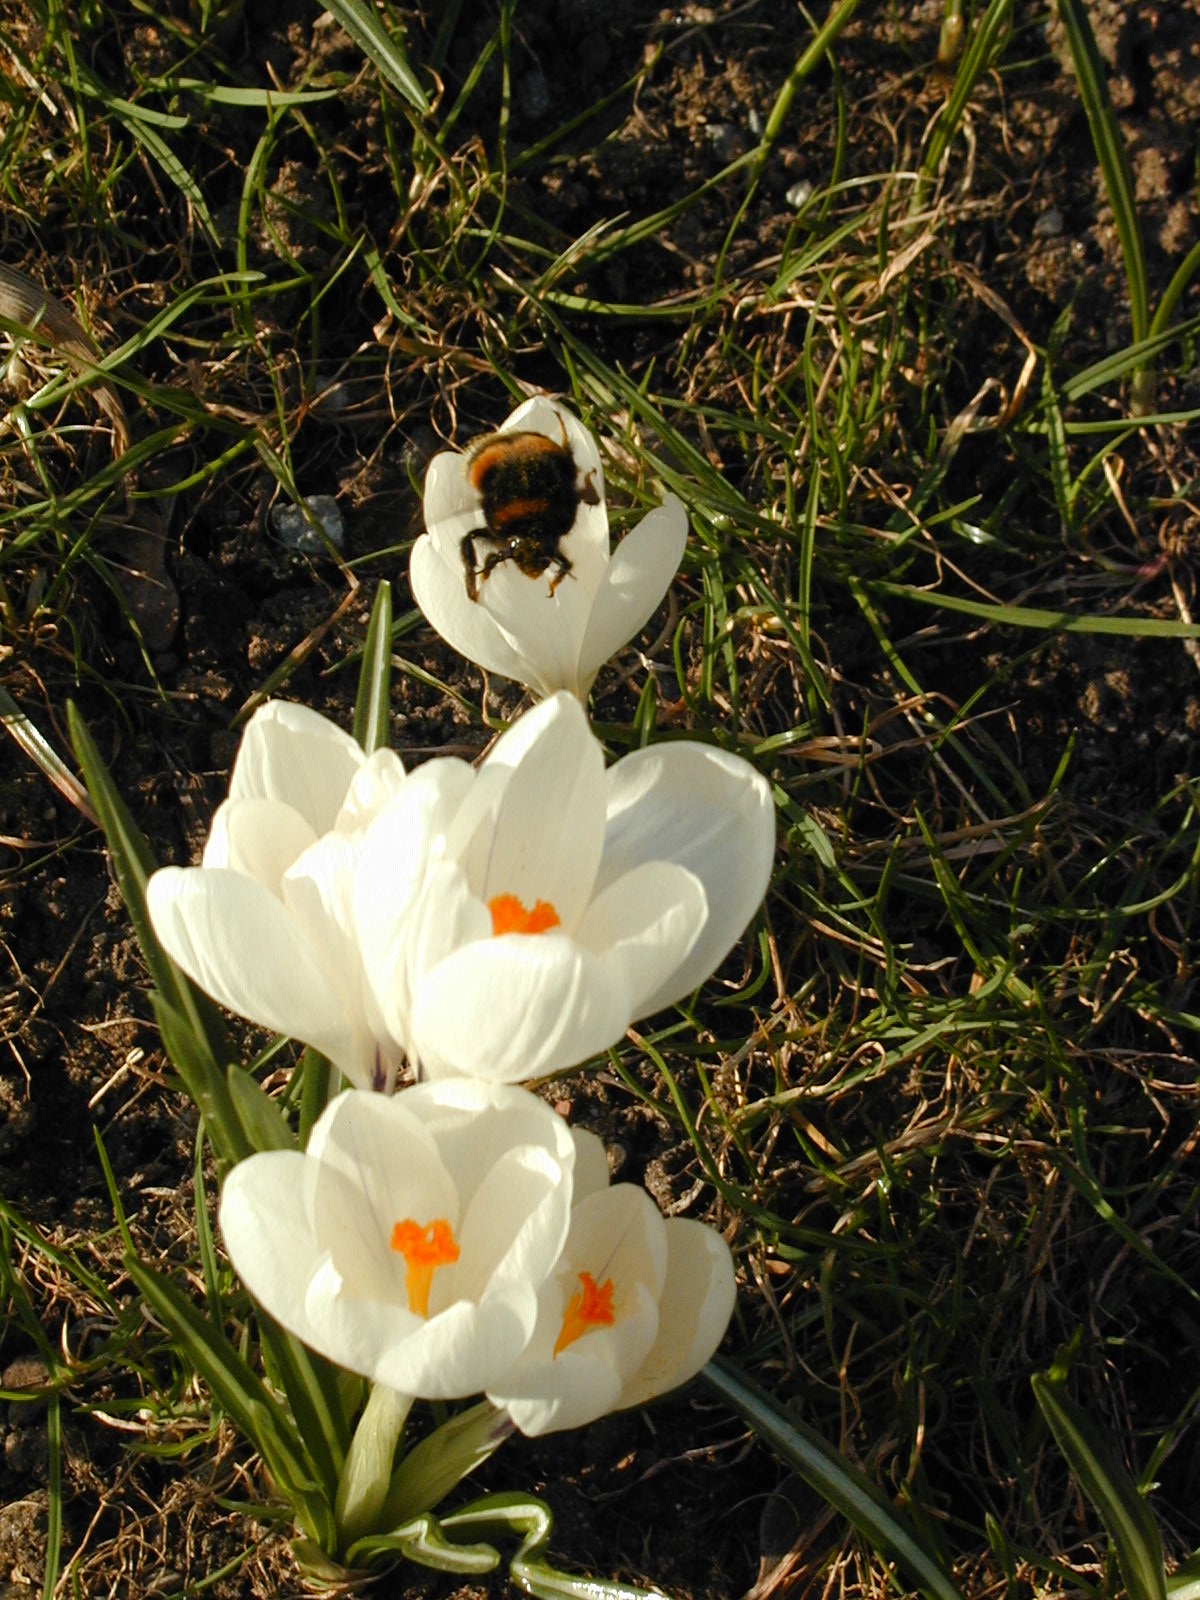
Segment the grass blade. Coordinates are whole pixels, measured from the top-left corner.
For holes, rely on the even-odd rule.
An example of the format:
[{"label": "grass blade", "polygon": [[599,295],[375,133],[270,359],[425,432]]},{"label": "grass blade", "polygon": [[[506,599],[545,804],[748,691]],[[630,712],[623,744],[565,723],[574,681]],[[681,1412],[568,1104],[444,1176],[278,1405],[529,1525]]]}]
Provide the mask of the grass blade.
[{"label": "grass blade", "polygon": [[44,736],[4,687],[0,684],[0,722],[14,741],[39,768],[58,791],[88,820],[99,827],[99,818],[84,787],[57,754]]},{"label": "grass blade", "polygon": [[732,1364],[715,1357],[702,1372],[709,1385],[818,1493],[862,1534],[873,1548],[904,1566],[928,1600],[963,1600],[952,1581],[920,1545],[873,1485],[812,1429],[782,1414],[767,1395],[749,1382]]},{"label": "grass blade", "polygon": [[385,581],[380,584],[372,611],[363,654],[353,727],[353,735],[368,755],[389,743],[389,705],[391,662],[392,608],[391,585]]},{"label": "grass blade", "polygon": [[1132,173],[1108,89],[1107,78],[1083,0],[1058,0],[1058,9],[1070,47],[1081,96],[1120,239],[1129,293],[1134,341],[1145,339],[1149,331],[1148,295],[1143,244],[1136,205]]},{"label": "grass blade", "polygon": [[164,1041],[193,1098],[209,1126],[218,1157],[228,1162],[249,1154],[251,1148],[241,1128],[219,1061],[230,1054],[218,1013],[209,1001],[199,995],[158,944],[146,906],[146,884],[156,864],[148,845],[123,802],[76,707],[70,702],[67,709],[72,741],[110,850],[114,874],[159,999],[159,1019]]},{"label": "grass blade", "polygon": [[48,1476],[47,1543],[42,1600],[52,1600],[57,1584],[60,1565],[63,1527],[62,1508],[62,1454],[61,1397],[58,1391],[53,1391],[48,1395],[46,1425],[48,1453]]},{"label": "grass blade", "polygon": [[389,33],[376,13],[362,0],[329,0],[328,10],[365,53],[386,80],[422,115],[430,111],[429,102],[410,66],[402,44]]},{"label": "grass blade", "polygon": [[1146,1502],[1091,1419],[1072,1401],[1062,1386],[1040,1373],[1030,1378],[1036,1402],[1072,1472],[1101,1517],[1113,1543],[1129,1600],[1167,1600],[1160,1531]]}]

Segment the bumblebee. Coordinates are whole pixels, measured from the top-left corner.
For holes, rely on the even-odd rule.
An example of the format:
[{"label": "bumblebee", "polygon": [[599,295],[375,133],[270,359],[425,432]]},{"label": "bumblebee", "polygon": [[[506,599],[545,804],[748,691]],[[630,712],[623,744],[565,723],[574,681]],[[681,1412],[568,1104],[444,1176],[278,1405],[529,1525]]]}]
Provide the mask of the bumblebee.
[{"label": "bumblebee", "polygon": [[[467,594],[472,601],[478,601],[480,584],[501,564],[511,560],[527,577],[536,578],[552,566],[556,569],[549,586],[550,596],[572,569],[572,563],[561,549],[561,541],[572,529],[580,504],[599,505],[600,499],[589,472],[580,485],[575,460],[568,447],[565,423],[561,443],[535,431],[514,431],[488,435],[475,442],[468,452],[467,479],[481,497],[484,525],[460,539]],[[495,544],[479,564],[476,545],[478,538]]]}]

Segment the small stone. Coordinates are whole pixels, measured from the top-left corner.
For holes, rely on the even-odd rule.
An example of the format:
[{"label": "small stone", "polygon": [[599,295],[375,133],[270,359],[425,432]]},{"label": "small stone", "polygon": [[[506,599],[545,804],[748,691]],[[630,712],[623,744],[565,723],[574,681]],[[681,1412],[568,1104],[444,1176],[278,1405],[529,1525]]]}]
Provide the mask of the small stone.
[{"label": "small stone", "polygon": [[552,96],[546,77],[539,68],[533,67],[519,75],[516,83],[515,98],[518,111],[527,121],[535,122],[545,117],[552,107]]},{"label": "small stone", "polygon": [[765,125],[762,117],[756,108],[750,108],[747,117],[747,127],[753,139],[760,140],[765,130]]},{"label": "small stone", "polygon": [[1035,222],[1032,230],[1034,238],[1047,239],[1062,237],[1064,229],[1064,220],[1061,212],[1056,208],[1049,208],[1041,214]]},{"label": "small stone", "polygon": [[331,374],[318,374],[315,389],[314,402],[325,413],[336,414],[346,410],[350,403],[349,387]]},{"label": "small stone", "polygon": [[321,536],[301,507],[289,504],[276,504],[271,513],[271,520],[275,530],[284,545],[300,554],[317,555],[327,552],[328,544],[340,551],[344,548],[345,538],[344,521],[335,499],[328,495],[319,494],[305,497],[304,503],[327,537]]},{"label": "small stone", "polygon": [[147,1595],[162,1596],[176,1593],[183,1587],[184,1581],[183,1575],[171,1568],[161,1568],[147,1577]]},{"label": "small stone", "polygon": [[739,129],[729,123],[707,123],[704,130],[706,138],[721,162],[727,164],[737,159],[743,152],[745,147],[743,135]]},{"label": "small stone", "polygon": [[48,1461],[48,1443],[45,1430],[38,1426],[31,1428],[10,1428],[4,1439],[4,1466],[12,1474],[18,1476],[29,1475],[44,1482]]},{"label": "small stone", "polygon": [[0,1372],[0,1388],[8,1390],[21,1390],[41,1388],[49,1382],[49,1372],[43,1361],[34,1355],[26,1355],[15,1358]]},{"label": "small stone", "polygon": [[786,192],[785,199],[789,207],[798,211],[806,207],[814,192],[814,186],[810,181],[803,179],[793,184]]}]

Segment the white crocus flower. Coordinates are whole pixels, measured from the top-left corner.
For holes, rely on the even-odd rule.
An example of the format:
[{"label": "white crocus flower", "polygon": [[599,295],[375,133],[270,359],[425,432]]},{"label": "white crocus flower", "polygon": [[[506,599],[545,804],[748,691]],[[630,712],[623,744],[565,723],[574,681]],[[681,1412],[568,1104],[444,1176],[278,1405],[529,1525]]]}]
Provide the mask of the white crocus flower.
[{"label": "white crocus flower", "polygon": [[384,1022],[430,1077],[465,1075],[508,1081],[531,1080],[576,1064],[618,1042],[631,1022],[689,994],[729,951],[765,894],[773,854],[774,820],[770,789],[746,762],[704,746],[682,743],[636,752],[605,773],[602,752],[576,699],[563,692],[540,703],[500,740],[478,771],[446,762],[429,763],[376,819],[366,834],[353,896],[360,942]]},{"label": "white crocus flower", "polygon": [[166,869],[152,878],[147,900],[159,940],[189,975],[230,1010],[321,1048],[356,1084],[391,1089],[402,1057],[427,1077],[473,1076],[515,1083],[569,1068],[618,1042],[631,1023],[689,995],[728,953],[764,897],[773,854],[774,818],[769,787],[744,760],[706,746],[675,742],[632,753],[605,773],[602,751],[577,700],[560,692],[520,719],[476,770],[454,758],[434,758],[406,778],[374,756],[357,771],[329,829],[293,856],[282,802],[243,830],[232,801],[213,838],[240,837],[239,850],[212,843],[198,869]]},{"label": "white crocus flower", "polygon": [[[434,628],[459,653],[493,673],[524,683],[543,696],[563,688],[584,699],[602,665],[645,626],[664,596],[686,547],[687,519],[682,503],[671,494],[611,550],[601,462],[595,441],[577,419],[556,403],[539,396],[524,403],[504,421],[494,438],[535,433],[570,451],[580,496],[569,532],[543,546],[547,570],[528,576],[511,557],[477,580],[477,598],[470,597],[462,540],[480,534],[475,556],[479,566],[501,547],[487,532],[482,495],[471,479],[480,457],[470,452],[442,452],[431,460],[425,481],[424,510],[427,533],[415,542],[410,561],[410,584],[414,598]],[[558,566],[557,554],[565,556],[569,571]]]},{"label": "white crocus flower", "polygon": [[389,1098],[353,1089],[335,1098],[315,1124],[306,1150],[258,1153],[237,1164],[225,1179],[218,1216],[230,1259],[250,1294],[283,1326],[333,1362],[403,1395],[432,1399],[463,1398],[489,1386],[516,1360],[535,1328],[538,1290],[556,1265],[569,1228],[575,1148],[565,1122],[535,1096],[516,1087],[461,1082],[415,1086]]},{"label": "white crocus flower", "polygon": [[612,1410],[639,1405],[687,1381],[712,1357],[727,1327],[735,1302],[734,1268],[728,1245],[713,1229],[689,1219],[664,1219],[644,1190],[627,1183],[610,1188],[602,1145],[595,1137],[576,1130],[577,1155],[570,1232],[555,1271],[538,1292],[538,1321],[532,1337],[513,1367],[487,1391],[490,1401],[507,1409],[518,1429],[531,1436],[580,1426]]},{"label": "white crocus flower", "polygon": [[366,824],[406,783],[402,762],[391,750],[379,749],[368,759],[354,739],[318,713],[299,705],[274,700],[260,708],[247,725],[231,775],[229,796],[216,813],[199,869],[164,868],[151,876],[146,901],[158,940],[189,977],[233,1012],[318,1048],[355,1084],[392,1088],[404,1051],[380,1026],[353,933],[349,902],[356,858]]}]

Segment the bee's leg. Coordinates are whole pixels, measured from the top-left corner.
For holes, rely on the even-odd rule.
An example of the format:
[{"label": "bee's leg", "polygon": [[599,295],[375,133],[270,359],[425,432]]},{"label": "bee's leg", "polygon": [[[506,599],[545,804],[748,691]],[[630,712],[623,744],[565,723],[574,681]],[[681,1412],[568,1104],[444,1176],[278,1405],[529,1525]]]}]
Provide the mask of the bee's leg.
[{"label": "bee's leg", "polygon": [[572,573],[573,562],[560,551],[553,558],[554,563],[558,568],[549,585],[548,595],[553,596],[557,588],[564,578]]},{"label": "bee's leg", "polygon": [[600,496],[592,481],[593,472],[589,471],[584,480],[582,485],[577,491],[579,500],[590,506],[600,505]]},{"label": "bee's leg", "polygon": [[507,561],[515,558],[515,540],[507,539],[499,548],[492,551],[486,556],[479,574],[479,583],[482,584],[498,566]]},{"label": "bee's leg", "polygon": [[465,581],[468,597],[473,602],[478,600],[478,568],[473,534],[467,534],[460,540],[460,550],[465,570]]}]

